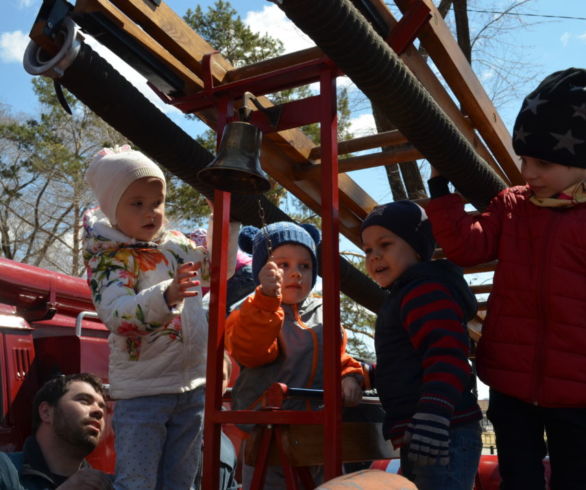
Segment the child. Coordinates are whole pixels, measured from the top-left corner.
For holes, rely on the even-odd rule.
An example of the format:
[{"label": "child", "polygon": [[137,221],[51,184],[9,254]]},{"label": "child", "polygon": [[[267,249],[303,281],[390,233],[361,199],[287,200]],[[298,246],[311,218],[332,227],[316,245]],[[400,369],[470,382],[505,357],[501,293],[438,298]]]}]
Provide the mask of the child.
[{"label": "child", "polygon": [[[193,483],[200,456],[205,376],[207,325],[206,314],[201,305],[201,288],[197,276],[206,282],[209,277],[209,256],[206,248],[198,247],[181,233],[165,230],[165,178],[159,167],[144,155],[127,147],[100,150],[88,168],[86,179],[99,202],[103,216],[94,209],[84,215],[85,259],[89,283],[98,315],[111,331],[109,338],[110,349],[109,376],[111,396],[117,400],[113,421],[117,459],[115,489],[189,489]],[[237,230],[232,230],[232,257],[235,256]]]},{"label": "child", "polygon": [[500,471],[503,480],[502,489],[544,489],[543,458],[549,451],[552,489],[586,489],[586,473],[583,468],[586,449],[586,70],[571,68],[547,76],[524,101],[514,126],[513,147],[522,160],[521,172],[528,185],[506,189],[497,195],[480,216],[470,216],[465,213],[462,199],[448,191],[446,178],[434,176],[429,182],[432,198],[428,210],[438,240],[448,257],[461,265],[466,266],[498,259],[487,314],[477,352],[478,375],[491,389],[488,415],[495,429]]},{"label": "child", "polygon": [[377,360],[375,381],[378,393],[386,413],[383,429],[384,437],[390,440],[395,448],[401,448],[401,473],[414,482],[419,490],[470,490],[473,486],[481,451],[480,410],[472,390],[474,379],[468,360],[469,346],[466,323],[476,312],[476,300],[458,268],[446,260],[431,261],[435,245],[430,224],[422,208],[410,201],[399,201],[375,208],[365,219],[361,229],[367,272],[382,287],[389,289],[389,295],[378,314],[376,322],[375,341]]},{"label": "child", "polygon": [[[257,409],[263,393],[272,383],[281,382],[291,387],[323,389],[323,344],[322,301],[309,295],[317,279],[317,256],[316,247],[319,240],[319,231],[312,225],[299,225],[288,222],[272,223],[260,230],[253,227],[245,227],[240,234],[239,243],[241,249],[253,255],[252,269],[254,278],[258,286],[254,294],[245,299],[240,308],[231,313],[226,324],[226,347],[242,368],[232,392],[233,409]],[[360,364],[345,353],[346,339],[344,335],[341,354],[342,388],[345,405],[356,405],[362,397],[362,369]],[[267,469],[264,489],[282,489],[286,487],[282,467],[272,466]],[[294,410],[317,409],[320,401],[313,402],[289,399],[285,403],[283,409]],[[243,474],[243,487],[249,489],[254,468],[244,465]],[[312,468],[312,477],[319,479],[320,472],[318,468]]]}]

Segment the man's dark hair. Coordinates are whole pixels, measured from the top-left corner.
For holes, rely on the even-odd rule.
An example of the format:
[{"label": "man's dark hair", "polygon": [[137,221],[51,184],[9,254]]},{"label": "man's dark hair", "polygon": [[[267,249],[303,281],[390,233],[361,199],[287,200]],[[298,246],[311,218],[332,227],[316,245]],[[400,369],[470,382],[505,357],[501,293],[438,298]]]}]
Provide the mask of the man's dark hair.
[{"label": "man's dark hair", "polygon": [[49,380],[39,389],[34,398],[32,410],[32,432],[35,433],[41,424],[39,409],[41,403],[46,402],[53,407],[57,406],[60,399],[68,390],[70,383],[78,381],[87,383],[93,387],[95,391],[105,398],[104,386],[98,377],[89,373],[75,373],[77,374],[60,375]]}]

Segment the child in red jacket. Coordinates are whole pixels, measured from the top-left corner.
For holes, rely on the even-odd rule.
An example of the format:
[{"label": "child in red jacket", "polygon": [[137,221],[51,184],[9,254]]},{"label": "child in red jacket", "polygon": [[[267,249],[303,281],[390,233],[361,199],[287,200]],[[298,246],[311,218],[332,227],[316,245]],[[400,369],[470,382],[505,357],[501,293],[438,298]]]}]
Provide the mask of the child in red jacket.
[{"label": "child in red jacket", "polygon": [[429,183],[432,199],[427,208],[436,239],[450,259],[463,267],[498,259],[487,315],[477,353],[478,375],[491,389],[488,415],[495,429],[500,471],[503,481],[501,489],[545,489],[542,459],[549,452],[551,467],[551,489],[586,489],[586,473],[583,468],[586,452],[586,81],[586,70],[571,68],[549,75],[525,99],[514,125],[513,147],[522,160],[521,172],[528,185],[509,188],[498,194],[483,213],[477,216],[466,215],[462,198],[449,192],[446,179],[433,172]]}]

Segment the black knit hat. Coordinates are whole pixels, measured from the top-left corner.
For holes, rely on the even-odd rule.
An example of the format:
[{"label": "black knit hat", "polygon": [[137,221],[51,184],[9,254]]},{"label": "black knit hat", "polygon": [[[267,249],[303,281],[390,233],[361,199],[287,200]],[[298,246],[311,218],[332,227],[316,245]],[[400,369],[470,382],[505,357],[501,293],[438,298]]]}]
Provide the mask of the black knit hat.
[{"label": "black knit hat", "polygon": [[586,69],[570,68],[549,75],[525,98],[514,125],[513,144],[515,152],[519,155],[532,157],[568,166],[586,168]]},{"label": "black knit hat", "polygon": [[368,227],[377,225],[385,228],[391,231],[407,242],[416,252],[420,256],[423,261],[429,261],[433,254],[435,247],[435,243],[430,222],[423,208],[416,204],[407,200],[403,200],[382,205],[377,207],[366,217],[361,226],[361,232]]}]

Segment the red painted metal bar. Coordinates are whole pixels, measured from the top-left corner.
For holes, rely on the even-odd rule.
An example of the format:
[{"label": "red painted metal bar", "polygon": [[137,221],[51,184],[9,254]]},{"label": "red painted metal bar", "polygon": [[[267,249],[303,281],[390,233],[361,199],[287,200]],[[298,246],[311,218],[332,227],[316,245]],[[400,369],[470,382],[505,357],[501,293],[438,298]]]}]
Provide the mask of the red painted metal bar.
[{"label": "red painted metal bar", "polygon": [[[258,411],[221,411],[221,379],[224,339],[227,263],[227,243],[230,201],[230,194],[216,190],[214,203],[213,256],[207,372],[207,382],[205,421],[204,469],[202,482],[204,490],[215,490],[218,486],[221,423],[256,423],[265,425],[252,484],[253,489],[262,487],[269,449],[276,424],[324,424],[325,478],[330,479],[340,475],[342,462],[341,431],[342,405],[340,379],[340,350],[341,346],[339,300],[339,219],[336,78],[341,72],[330,60],[324,57],[277,70],[254,77],[214,87],[210,69],[211,57],[214,53],[204,56],[204,89],[197,94],[169,101],[185,113],[191,113],[216,106],[218,110],[217,134],[219,141],[228,118],[232,118],[232,101],[240,99],[246,90],[257,96],[314,82],[320,80],[320,96],[284,104],[276,127],[269,126],[265,115],[255,112],[251,121],[266,132],[288,129],[320,121],[323,193],[322,204],[323,249],[328,251],[322,258],[324,309],[324,411],[284,411],[279,409]],[[386,40],[399,54],[412,42],[417,32],[428,19],[423,2],[419,2],[419,6],[397,24]],[[296,488],[296,483],[288,470],[288,488]],[[278,440],[279,452],[284,456],[282,441]]]},{"label": "red painted metal bar", "polygon": [[280,111],[279,119],[276,126],[271,125],[267,118],[266,114],[260,111],[253,111],[251,115],[250,122],[261,129],[263,133],[267,133],[286,130],[321,121],[320,96],[312,96],[304,99],[297,100],[281,104],[277,107]]},{"label": "red painted metal bar", "polygon": [[264,410],[260,411],[256,410],[231,410],[217,413],[214,418],[217,423],[259,424],[265,423],[278,424],[301,424],[320,425],[323,423],[324,415],[322,411],[309,411],[277,410]]},{"label": "red painted metal bar", "polygon": [[273,435],[273,426],[269,426],[262,429],[262,436],[260,446],[258,452],[252,479],[251,484],[251,490],[258,490],[262,489],[266,472],[268,461],[268,457],[270,445]]},{"label": "red painted metal bar", "polygon": [[230,82],[213,87],[206,87],[201,91],[188,96],[173,99],[169,103],[177,107],[185,113],[191,113],[215,106],[214,96],[220,96],[235,100],[242,98],[245,91],[250,91],[258,97],[265,94],[296,87],[317,81],[324,66],[334,67],[333,63],[325,56],[320,58],[269,72],[234,82]]},{"label": "red painted metal bar", "polygon": [[428,6],[421,0],[413,4],[392,29],[386,39],[387,42],[396,53],[402,54],[408,46],[412,44],[420,29],[428,22],[431,17],[431,12]]},{"label": "red painted metal bar", "polygon": [[328,253],[321,253],[322,269],[323,286],[324,308],[324,394],[325,413],[329,416],[324,417],[325,459],[324,473],[326,481],[341,474],[342,451],[341,446],[341,419],[340,352],[341,346],[339,292],[339,211],[338,178],[337,119],[336,74],[334,70],[324,69],[321,74],[320,83],[322,120],[320,128],[322,155],[322,207],[321,211],[323,240],[321,248]]},{"label": "red painted metal bar", "polygon": [[280,425],[274,425],[274,435],[285,479],[288,490],[298,490],[298,487],[295,474],[294,469],[285,452],[283,445],[283,427]]},{"label": "red painted metal bar", "polygon": [[[218,489],[219,483],[221,425],[216,422],[215,415],[221,411],[222,395],[221,387],[223,366],[224,336],[227,289],[227,256],[229,236],[230,203],[231,193],[214,190],[214,217],[212,234],[213,238],[212,251],[210,303],[209,310],[208,346],[206,373],[215,375],[207,376],[204,428],[205,442],[204,447],[203,476],[202,480],[203,488],[207,490]],[[223,98],[220,102],[217,134],[221,136],[228,114],[231,110],[231,102]]]}]

